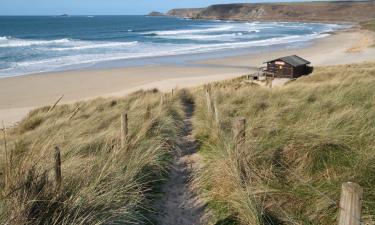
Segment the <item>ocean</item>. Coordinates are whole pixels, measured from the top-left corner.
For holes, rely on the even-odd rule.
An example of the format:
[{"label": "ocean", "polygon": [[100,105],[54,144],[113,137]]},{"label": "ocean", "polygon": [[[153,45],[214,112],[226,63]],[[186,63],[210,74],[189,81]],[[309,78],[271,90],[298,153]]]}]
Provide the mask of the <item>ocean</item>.
[{"label": "ocean", "polygon": [[315,39],[325,37],[330,32],[343,28],[343,25],[333,24],[304,23],[290,22],[245,22],[194,20],[166,17],[128,16],[18,16],[8,17],[3,15],[0,19],[0,78],[5,77],[37,73],[94,67],[99,64],[104,65],[112,65],[108,62],[118,61],[137,60],[142,63],[151,58],[169,57],[169,63],[173,63],[175,56],[203,54],[208,57],[228,52],[233,52],[246,49],[246,52],[259,51],[272,47],[287,48],[304,45]]}]

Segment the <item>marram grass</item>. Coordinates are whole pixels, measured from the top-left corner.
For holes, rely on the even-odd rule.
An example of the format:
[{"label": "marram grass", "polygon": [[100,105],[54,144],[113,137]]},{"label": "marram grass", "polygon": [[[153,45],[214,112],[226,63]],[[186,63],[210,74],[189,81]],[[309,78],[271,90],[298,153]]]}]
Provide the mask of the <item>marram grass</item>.
[{"label": "marram grass", "polygon": [[[16,127],[6,131],[7,149],[3,139],[0,140],[0,224],[152,224],[153,204],[161,193],[157,191],[167,176],[176,139],[182,129],[183,111],[181,100],[188,98],[195,102],[194,133],[201,145],[200,152],[204,159],[203,169],[199,173],[198,183],[208,201],[212,216],[210,224],[272,225],[279,224],[297,224],[326,225],[337,224],[339,197],[342,183],[349,181],[357,182],[364,188],[363,209],[363,222],[374,224],[375,206],[375,113],[375,62],[362,64],[317,68],[311,75],[272,89],[260,87],[242,78],[212,84],[210,95],[206,94],[203,87],[190,90],[190,95],[185,91],[165,95],[156,91],[139,91],[125,98],[111,99],[100,99],[59,106],[49,112],[50,107],[44,107],[33,111]],[[246,117],[246,142],[240,146],[232,137],[232,124],[236,117]],[[53,158],[54,146],[60,146],[62,155],[62,187],[57,191],[54,180]],[[126,111],[129,118],[129,137],[123,148],[120,142],[120,115]]]},{"label": "marram grass", "polygon": [[[5,161],[4,139],[0,140],[1,164],[1,181],[0,224],[135,224],[148,222],[147,214],[152,213],[151,202],[156,196],[158,187],[166,177],[175,140],[181,128],[181,122],[183,115],[179,96],[164,95],[155,91],[140,91],[125,98],[111,99],[99,99],[67,105],[58,106],[48,113],[50,107],[39,108],[33,111],[16,127],[7,131],[7,161]],[[54,182],[53,155],[55,146],[59,146],[62,154],[62,190],[56,190]],[[129,123],[129,138],[124,148],[120,142],[120,114],[128,111]]]},{"label": "marram grass", "polygon": [[[285,86],[271,89],[262,87],[257,87],[241,78],[211,85],[211,99],[217,106],[217,112],[210,114],[204,90],[200,88],[195,91],[197,109],[194,121],[195,134],[201,142],[201,153],[205,159],[205,166],[200,177],[200,181],[215,216],[212,223],[222,224],[244,224],[248,225],[283,224],[307,224],[326,225],[337,224],[339,198],[342,183],[350,181],[359,183],[364,189],[363,214],[363,221],[372,225],[375,220],[375,143],[375,63],[362,63],[364,64],[317,68],[313,74],[289,83]],[[237,116],[247,118],[246,131],[246,144],[237,147],[232,137],[232,123]]]}]

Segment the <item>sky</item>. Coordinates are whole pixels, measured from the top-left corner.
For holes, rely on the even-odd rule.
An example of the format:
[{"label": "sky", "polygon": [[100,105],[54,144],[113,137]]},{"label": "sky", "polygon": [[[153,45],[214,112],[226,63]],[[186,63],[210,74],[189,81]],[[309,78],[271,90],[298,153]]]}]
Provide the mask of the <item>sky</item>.
[{"label": "sky", "polygon": [[[212,4],[233,3],[235,0],[0,0],[0,15],[59,15],[63,14],[76,15],[143,15],[148,13],[151,11],[156,11],[165,12],[170,9],[175,8],[205,7]],[[254,2],[271,1],[273,0],[237,0],[241,2]],[[289,0],[280,0],[284,2]]]}]

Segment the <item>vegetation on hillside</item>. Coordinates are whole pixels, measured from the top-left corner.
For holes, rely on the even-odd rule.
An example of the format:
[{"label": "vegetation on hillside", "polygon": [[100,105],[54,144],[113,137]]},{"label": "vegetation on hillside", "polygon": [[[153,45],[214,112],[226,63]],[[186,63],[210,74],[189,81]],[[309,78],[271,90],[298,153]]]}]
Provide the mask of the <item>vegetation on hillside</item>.
[{"label": "vegetation on hillside", "polygon": [[[133,94],[126,98],[112,99],[99,99],[67,105],[58,106],[49,112],[50,107],[44,107],[33,111],[16,127],[6,131],[6,144],[2,137],[0,143],[0,168],[1,172],[0,224],[123,224],[146,223],[148,219],[146,215],[151,209],[152,201],[156,196],[158,187],[167,173],[171,157],[170,151],[174,147],[176,138],[180,129],[183,113],[178,96],[165,96],[155,90],[146,92],[142,91]],[[56,187],[53,167],[55,146],[59,146],[62,154],[62,185],[60,189]],[[126,144],[122,147],[120,140],[120,115],[126,111],[128,112],[129,124],[129,134]]]},{"label": "vegetation on hillside", "polygon": [[[175,146],[177,137],[181,131],[184,117],[182,100],[195,101],[193,131],[200,143],[200,151],[204,164],[198,175],[197,183],[207,198],[212,213],[211,224],[230,224],[259,225],[297,224],[328,225],[337,223],[338,205],[342,183],[350,181],[358,183],[364,188],[363,211],[363,222],[373,224],[375,220],[375,144],[375,62],[361,64],[318,68],[310,75],[291,82],[284,86],[271,89],[259,86],[244,78],[221,82],[191,90],[189,94],[184,91],[166,95],[155,91],[139,91],[125,98],[113,99],[99,99],[54,107],[45,107],[32,111],[17,127],[7,130],[5,139],[0,139],[0,224],[151,224],[154,202],[160,195],[158,189],[167,175],[171,162],[171,151]],[[236,117],[246,117],[246,141],[240,144],[232,133],[232,125]],[[55,146],[59,146],[62,154],[62,188],[56,186],[53,167]],[[128,111],[129,125],[129,136],[124,146],[120,142],[120,114]]]},{"label": "vegetation on hillside", "polygon": [[[214,223],[219,224],[245,224],[250,225],[263,224],[305,224],[328,225],[335,224],[338,216],[338,205],[342,183],[350,181],[359,183],[364,189],[363,220],[372,224],[375,220],[375,144],[375,63],[317,68],[313,74],[289,83],[285,86],[271,89],[257,86],[241,78],[235,80],[213,84],[208,99],[203,88],[196,91],[195,134],[201,143],[201,153],[205,160],[205,166],[200,177],[200,182],[209,200],[209,204],[215,214]],[[237,116],[247,118],[246,129],[246,143],[238,146],[232,134],[232,123]]]},{"label": "vegetation on hillside", "polygon": [[311,22],[328,21],[335,22],[339,21],[356,22],[367,20],[375,17],[375,7],[372,1],[315,1],[311,2],[277,3],[244,3],[220,4],[212,5],[206,8],[198,9],[175,9],[171,10],[166,14],[171,16],[186,17],[196,19],[211,19],[232,20],[255,21],[298,21]]},{"label": "vegetation on hillside", "polygon": [[362,22],[360,23],[361,27],[368,30],[373,31],[375,32],[375,19],[370,20],[365,22]]}]

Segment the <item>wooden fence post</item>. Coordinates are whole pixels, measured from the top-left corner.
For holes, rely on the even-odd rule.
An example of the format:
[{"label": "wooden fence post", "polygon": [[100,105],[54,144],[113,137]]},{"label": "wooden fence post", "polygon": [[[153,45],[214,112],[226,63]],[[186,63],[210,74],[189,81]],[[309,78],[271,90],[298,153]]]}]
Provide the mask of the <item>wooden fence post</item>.
[{"label": "wooden fence post", "polygon": [[146,109],[145,116],[145,120],[146,120],[150,119],[151,115],[151,111],[150,104],[147,104]]},{"label": "wooden fence post", "polygon": [[219,118],[219,113],[216,101],[215,100],[213,106],[214,104],[214,109],[215,121],[217,125],[219,125],[219,121],[220,123]]},{"label": "wooden fence post", "polygon": [[62,99],[64,96],[63,94],[49,109],[47,113],[48,113],[53,110],[56,106]]},{"label": "wooden fence post", "polygon": [[80,109],[80,106],[77,106],[77,107],[72,113],[68,120],[70,120],[77,114]]},{"label": "wooden fence post", "polygon": [[164,95],[162,95],[160,96],[159,109],[159,113],[161,114],[163,110],[164,100]]},{"label": "wooden fence post", "polygon": [[124,147],[127,139],[128,137],[128,115],[127,113],[123,113],[121,116],[121,143],[122,147]]},{"label": "wooden fence post", "polygon": [[340,203],[339,225],[361,225],[361,218],[362,198],[363,190],[358,184],[350,182],[349,182],[342,184],[342,189]]},{"label": "wooden fence post", "polygon": [[210,114],[212,111],[212,106],[210,92],[209,88],[207,88],[205,89],[206,99],[207,109]]},{"label": "wooden fence post", "polygon": [[3,134],[4,147],[5,155],[4,172],[4,185],[5,189],[7,188],[9,175],[9,171],[10,169],[8,163],[8,158],[7,145],[6,132],[6,128],[4,124],[4,121],[2,121],[2,126],[3,126],[2,130]]},{"label": "wooden fence post", "polygon": [[236,118],[233,125],[233,134],[236,144],[237,144],[241,145],[245,143],[246,138],[246,134],[245,130],[246,126],[246,119],[243,117],[239,117],[241,118]]},{"label": "wooden fence post", "polygon": [[54,170],[55,170],[56,188],[58,190],[60,190],[61,186],[62,179],[61,168],[61,155],[60,150],[58,146],[55,146],[55,153],[54,157],[55,163]]}]

